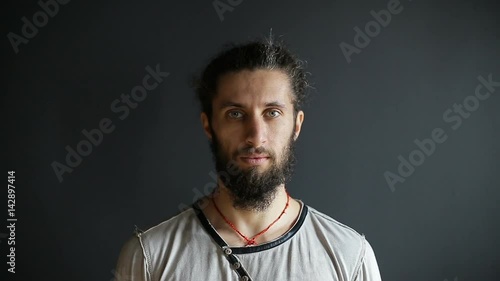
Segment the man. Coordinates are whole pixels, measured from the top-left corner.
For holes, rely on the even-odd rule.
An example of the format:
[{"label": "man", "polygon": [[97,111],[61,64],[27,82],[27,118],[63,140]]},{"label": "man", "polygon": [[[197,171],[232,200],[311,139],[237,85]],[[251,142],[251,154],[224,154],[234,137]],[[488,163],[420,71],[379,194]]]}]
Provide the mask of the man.
[{"label": "man", "polygon": [[292,198],[285,188],[291,176],[294,163],[294,145],[300,133],[304,118],[301,107],[306,97],[307,80],[301,62],[282,45],[271,40],[232,46],[219,54],[207,65],[196,84],[196,90],[201,106],[201,120],[204,131],[210,142],[218,175],[218,184],[213,193],[203,198],[176,216],[145,231],[138,231],[124,246],[119,257],[116,271],[117,281],[134,280],[281,280],[314,281],[341,280],[346,281],[381,280],[377,262],[372,248],[363,235],[296,199]]}]

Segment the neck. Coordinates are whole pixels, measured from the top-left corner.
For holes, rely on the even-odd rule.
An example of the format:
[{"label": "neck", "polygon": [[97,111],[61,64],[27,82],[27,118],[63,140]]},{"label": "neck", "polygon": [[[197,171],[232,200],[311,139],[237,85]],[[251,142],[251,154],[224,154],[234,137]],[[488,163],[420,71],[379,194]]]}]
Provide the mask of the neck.
[{"label": "neck", "polygon": [[[234,241],[236,242],[228,244],[238,244],[236,241],[245,244],[241,237],[234,231],[216,210],[215,205],[227,220],[231,222],[241,233],[250,238],[252,237],[267,227],[281,215],[287,203],[288,197],[284,184],[278,186],[274,198],[268,208],[262,211],[241,209],[233,207],[233,200],[230,192],[221,182],[213,195],[213,203],[210,199],[210,206],[206,213],[212,224],[226,241]],[[290,198],[288,207],[286,211],[282,216],[269,230],[256,240],[259,244],[272,239],[276,238],[288,230],[293,224],[300,210],[300,205],[294,200]]]}]

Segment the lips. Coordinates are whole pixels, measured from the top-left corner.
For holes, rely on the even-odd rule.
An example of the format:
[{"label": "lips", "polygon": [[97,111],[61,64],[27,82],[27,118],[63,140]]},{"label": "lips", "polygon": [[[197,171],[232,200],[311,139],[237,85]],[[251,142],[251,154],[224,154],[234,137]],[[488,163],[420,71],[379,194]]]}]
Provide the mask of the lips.
[{"label": "lips", "polygon": [[269,156],[263,155],[251,155],[249,156],[243,156],[241,157],[242,161],[243,161],[249,164],[253,164],[257,165],[261,164],[265,162],[269,159]]},{"label": "lips", "polygon": [[265,155],[251,155],[247,156],[241,156],[241,158],[248,159],[254,159],[269,158],[269,156]]}]

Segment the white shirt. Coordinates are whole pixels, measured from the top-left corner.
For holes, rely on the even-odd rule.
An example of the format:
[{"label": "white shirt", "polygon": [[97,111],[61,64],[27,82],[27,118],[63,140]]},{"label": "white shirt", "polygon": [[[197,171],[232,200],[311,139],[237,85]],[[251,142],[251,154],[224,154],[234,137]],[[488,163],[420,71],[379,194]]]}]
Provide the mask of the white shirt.
[{"label": "white shirt", "polygon": [[156,280],[161,281],[192,281],[196,280],[223,281],[249,280],[274,281],[287,280],[306,281],[380,281],[381,279],[374,251],[364,235],[320,212],[298,200],[301,205],[299,217],[289,231],[273,241],[249,247],[228,247],[204,215],[196,203],[190,208],[175,216],[145,231],[137,231],[124,245],[119,256],[115,273],[116,281]]}]

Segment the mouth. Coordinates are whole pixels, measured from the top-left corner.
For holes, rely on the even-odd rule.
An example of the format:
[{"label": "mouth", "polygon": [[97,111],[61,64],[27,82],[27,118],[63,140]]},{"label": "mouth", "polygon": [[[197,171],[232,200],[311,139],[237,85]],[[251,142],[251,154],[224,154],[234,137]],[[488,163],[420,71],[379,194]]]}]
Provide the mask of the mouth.
[{"label": "mouth", "polygon": [[240,157],[240,159],[244,162],[248,164],[256,165],[260,165],[268,161],[270,157],[266,156],[247,156],[243,157]]}]

